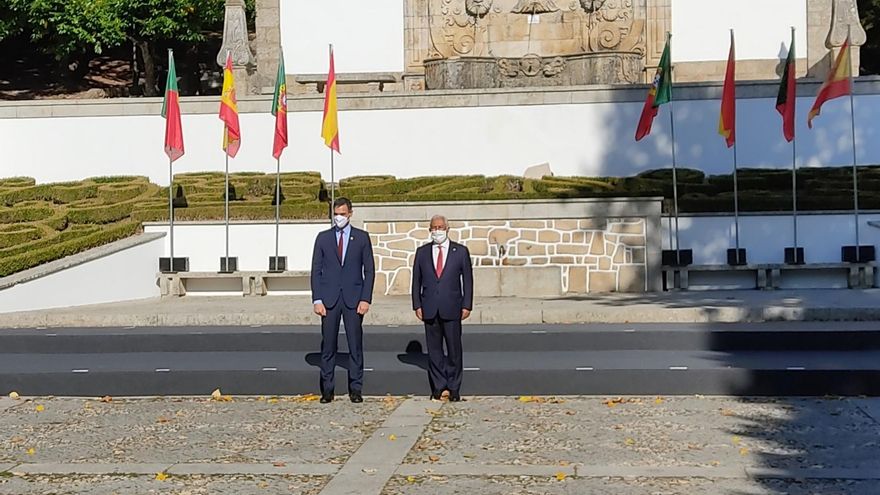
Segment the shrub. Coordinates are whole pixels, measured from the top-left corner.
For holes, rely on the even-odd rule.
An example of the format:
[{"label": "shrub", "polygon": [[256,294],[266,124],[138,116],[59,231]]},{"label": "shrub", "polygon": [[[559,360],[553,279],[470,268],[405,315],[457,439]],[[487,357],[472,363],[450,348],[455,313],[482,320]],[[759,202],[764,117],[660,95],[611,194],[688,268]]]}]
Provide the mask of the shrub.
[{"label": "shrub", "polygon": [[47,219],[56,211],[49,207],[19,207],[15,208],[0,209],[0,224],[21,223],[33,222]]},{"label": "shrub", "polygon": [[0,227],[0,248],[5,248],[21,244],[41,238],[43,234],[42,230],[35,226],[31,225],[12,225],[8,226]]},{"label": "shrub", "polygon": [[136,198],[146,192],[148,188],[148,183],[142,183],[130,184],[122,183],[110,183],[98,187],[97,196],[104,204],[111,204],[124,202]]},{"label": "shrub", "polygon": [[113,223],[128,218],[131,214],[134,205],[131,203],[122,203],[105,206],[100,206],[81,208],[70,208],[67,213],[68,221],[75,224],[104,224]]}]

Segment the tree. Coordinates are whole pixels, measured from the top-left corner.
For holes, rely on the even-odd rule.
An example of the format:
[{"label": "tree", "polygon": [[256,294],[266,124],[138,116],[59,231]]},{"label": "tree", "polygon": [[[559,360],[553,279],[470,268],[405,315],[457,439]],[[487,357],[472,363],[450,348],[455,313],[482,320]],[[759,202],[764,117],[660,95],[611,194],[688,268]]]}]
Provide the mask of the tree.
[{"label": "tree", "polygon": [[860,53],[861,61],[861,72],[864,74],[876,74],[880,73],[880,28],[880,0],[863,0],[859,2],[859,11],[862,24],[867,34],[867,40]]},{"label": "tree", "polygon": [[222,26],[225,4],[224,0],[113,0],[117,5],[117,10],[123,22],[127,38],[137,47],[143,62],[145,84],[144,93],[148,96],[155,96],[159,94],[158,80],[157,57],[162,58],[157,49],[175,42],[192,43],[202,42],[205,38],[205,31]]}]

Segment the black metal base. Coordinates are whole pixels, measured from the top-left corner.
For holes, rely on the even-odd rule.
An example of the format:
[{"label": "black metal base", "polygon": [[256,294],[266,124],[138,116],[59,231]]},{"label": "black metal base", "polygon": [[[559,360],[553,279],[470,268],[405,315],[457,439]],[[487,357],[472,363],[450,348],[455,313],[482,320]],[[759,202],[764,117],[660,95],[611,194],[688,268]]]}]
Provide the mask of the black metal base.
[{"label": "black metal base", "polygon": [[230,273],[238,271],[238,261],[237,257],[220,257],[220,273]]},{"label": "black metal base", "polygon": [[784,250],[784,260],[785,264],[792,265],[801,265],[805,264],[805,259],[804,248],[800,247],[785,247]]},{"label": "black metal base", "polygon": [[841,250],[842,254],[842,261],[849,263],[863,263],[876,261],[875,245],[860,245],[858,248],[858,256],[856,252],[856,246],[843,246]]},{"label": "black metal base", "polygon": [[747,264],[746,248],[734,249],[736,248],[727,249],[727,264],[731,266],[742,266]]},{"label": "black metal base", "polygon": [[169,257],[159,257],[159,271],[162,273],[166,273],[189,272],[189,257],[174,257],[173,260]]},{"label": "black metal base", "polygon": [[663,250],[661,258],[662,265],[667,266],[688,266],[693,264],[693,251],[690,249],[681,249],[679,250]]},{"label": "black metal base", "polygon": [[269,272],[283,272],[287,270],[287,256],[281,256],[277,257],[273,256],[270,256],[269,261]]}]

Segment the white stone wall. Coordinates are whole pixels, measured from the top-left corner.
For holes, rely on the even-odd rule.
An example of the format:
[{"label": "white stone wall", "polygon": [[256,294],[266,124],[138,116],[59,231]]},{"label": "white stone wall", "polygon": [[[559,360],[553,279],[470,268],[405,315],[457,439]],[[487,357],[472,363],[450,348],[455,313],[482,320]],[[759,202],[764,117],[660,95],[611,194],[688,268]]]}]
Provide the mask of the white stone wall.
[{"label": "white stone wall", "polygon": [[[535,276],[546,277],[548,273],[556,274],[556,280],[535,281],[550,287],[558,286],[558,293],[643,292],[647,289],[646,223],[644,219],[586,219],[514,220],[450,222],[450,239],[468,246],[474,267],[484,271],[491,269],[501,272],[533,268],[557,267],[555,271],[533,272]],[[414,250],[428,241],[428,222],[366,222],[365,227],[372,237],[377,269],[376,292],[388,295],[410,294]],[[477,280],[477,292],[484,288],[488,295],[500,295],[484,281]],[[528,293],[531,287],[523,286],[515,289],[521,293]]]}]

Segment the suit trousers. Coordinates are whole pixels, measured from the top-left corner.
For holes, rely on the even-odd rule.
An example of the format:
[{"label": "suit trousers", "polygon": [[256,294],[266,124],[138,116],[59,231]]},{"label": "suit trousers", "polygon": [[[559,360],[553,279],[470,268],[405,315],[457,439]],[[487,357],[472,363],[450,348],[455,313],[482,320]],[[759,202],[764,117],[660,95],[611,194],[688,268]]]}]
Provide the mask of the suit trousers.
[{"label": "suit trousers", "polygon": [[[445,390],[455,393],[459,393],[462,381],[463,372],[462,323],[460,319],[452,320],[442,320],[439,316],[424,321],[426,336],[426,343],[429,360],[429,380],[434,394],[438,394]],[[444,341],[446,350],[444,355]]]},{"label": "suit trousers", "polygon": [[362,391],[364,371],[362,315],[357,314],[356,308],[347,308],[341,297],[332,308],[327,308],[327,315],[322,318],[322,327],[320,388],[322,393],[333,393],[335,389],[335,375],[336,359],[340,320],[344,321],[346,338],[349,350],[348,377],[348,389],[349,393]]}]

